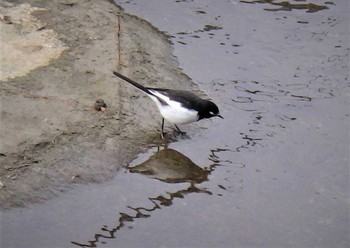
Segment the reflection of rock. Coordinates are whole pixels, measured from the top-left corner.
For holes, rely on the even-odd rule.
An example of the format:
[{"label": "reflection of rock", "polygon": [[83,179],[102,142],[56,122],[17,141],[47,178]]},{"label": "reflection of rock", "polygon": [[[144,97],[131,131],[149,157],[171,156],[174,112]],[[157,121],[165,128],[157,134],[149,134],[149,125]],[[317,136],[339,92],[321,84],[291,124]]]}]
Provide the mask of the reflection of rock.
[{"label": "reflection of rock", "polygon": [[165,196],[161,195],[154,197],[147,196],[147,199],[152,202],[152,207],[134,207],[128,206],[129,209],[134,210],[134,213],[119,213],[120,215],[116,226],[109,228],[106,225],[100,228],[100,231],[94,235],[94,238],[85,243],[80,243],[75,241],[71,241],[72,244],[82,247],[97,247],[105,242],[106,239],[114,239],[117,237],[116,233],[127,226],[127,222],[134,222],[141,218],[148,218],[152,216],[152,212],[162,209],[164,207],[170,207],[173,203],[174,199],[183,199],[187,195],[193,193],[204,193],[209,195],[213,195],[210,191],[196,187],[195,184],[205,181],[212,170],[205,170],[196,165],[187,157],[175,150],[166,148],[153,155],[146,161],[134,167],[129,167],[130,172],[144,174],[168,183],[175,183],[188,182],[191,184],[188,188],[179,190],[174,192],[166,192]]},{"label": "reflection of rock", "polygon": [[151,156],[148,160],[134,167],[128,169],[133,173],[138,173],[151,176],[153,178],[169,183],[176,183],[187,182],[200,183],[206,180],[208,176],[209,172],[203,169],[192,162],[189,158],[185,156],[181,153],[172,149],[164,149]]},{"label": "reflection of rock", "polygon": [[166,148],[157,152],[146,161],[134,167],[130,167],[128,168],[131,173],[138,173],[151,176],[151,177],[167,183],[173,183],[190,182],[190,186],[188,188],[179,190],[174,192],[166,192],[166,195],[159,195],[155,197],[146,197],[152,203],[152,207],[134,207],[128,206],[129,209],[134,210],[134,213],[119,213],[120,215],[115,227],[108,228],[106,225],[100,228],[100,231],[94,235],[94,238],[85,243],[80,243],[75,241],[71,241],[72,244],[82,247],[98,247],[98,244],[103,244],[106,239],[116,239],[116,233],[123,228],[127,227],[127,222],[134,222],[141,218],[148,218],[152,216],[152,212],[162,209],[164,207],[170,207],[173,203],[174,199],[183,199],[187,195],[193,193],[204,193],[209,195],[213,194],[205,189],[196,188],[195,184],[200,183],[206,180],[210,171],[206,171],[195,164],[187,157],[181,153],[175,150]]},{"label": "reflection of rock", "polygon": [[[294,9],[305,9],[308,11],[305,11],[311,13],[316,12],[322,10],[328,9],[328,7],[324,5],[318,5],[311,3],[290,3],[287,1],[278,2],[274,2],[274,0],[241,0],[240,2],[252,4],[250,3],[257,3],[270,4],[276,6],[282,6],[279,8],[272,9],[268,8],[264,9],[267,11],[290,11]],[[330,2],[327,3],[330,4]],[[298,0],[301,1],[303,0]]]}]

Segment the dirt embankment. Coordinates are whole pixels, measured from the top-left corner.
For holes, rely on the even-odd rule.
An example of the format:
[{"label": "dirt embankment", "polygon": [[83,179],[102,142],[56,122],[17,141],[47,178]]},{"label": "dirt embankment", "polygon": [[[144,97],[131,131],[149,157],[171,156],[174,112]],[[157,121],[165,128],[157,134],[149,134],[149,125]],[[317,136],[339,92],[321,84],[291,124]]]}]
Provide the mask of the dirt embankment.
[{"label": "dirt embankment", "polygon": [[[112,70],[117,70],[147,85],[178,88],[195,88],[186,75],[179,70],[167,37],[144,21],[126,14],[110,1],[68,0],[39,1],[30,0],[11,3],[0,1],[1,36],[5,37],[1,42],[1,73],[0,92],[1,96],[0,159],[0,208],[21,206],[51,198],[59,192],[70,188],[76,183],[101,182],[110,179],[118,169],[151,141],[159,139],[158,127],[160,122],[160,118],[152,102],[144,95],[113,76]],[[107,104],[107,112],[96,111],[93,106],[96,99],[103,99]]]}]

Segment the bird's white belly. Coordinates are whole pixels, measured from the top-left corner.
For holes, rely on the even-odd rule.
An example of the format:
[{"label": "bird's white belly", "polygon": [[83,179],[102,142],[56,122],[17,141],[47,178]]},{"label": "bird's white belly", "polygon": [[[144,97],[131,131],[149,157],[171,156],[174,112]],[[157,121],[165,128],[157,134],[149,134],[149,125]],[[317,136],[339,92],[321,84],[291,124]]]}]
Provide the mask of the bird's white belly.
[{"label": "bird's white belly", "polygon": [[167,104],[168,105],[163,105],[156,97],[152,96],[149,97],[156,103],[161,114],[165,120],[173,124],[184,124],[193,122],[198,121],[198,112],[194,110],[187,109],[181,106],[181,104],[177,102],[169,101],[169,98],[156,92],[153,92],[156,94],[164,100]]},{"label": "bird's white belly", "polygon": [[159,109],[164,119],[173,124],[184,124],[194,122],[198,120],[198,112],[194,110],[189,110],[182,107],[176,108],[172,106],[163,106]]}]

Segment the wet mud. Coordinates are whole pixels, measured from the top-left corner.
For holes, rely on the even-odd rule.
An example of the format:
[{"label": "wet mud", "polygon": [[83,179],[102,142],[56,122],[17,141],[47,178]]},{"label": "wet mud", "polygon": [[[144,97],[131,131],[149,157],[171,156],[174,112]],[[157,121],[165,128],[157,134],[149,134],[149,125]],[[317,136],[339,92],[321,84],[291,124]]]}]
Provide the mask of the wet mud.
[{"label": "wet mud", "polygon": [[[149,141],[159,140],[160,119],[151,102],[144,96],[113,76],[112,71],[117,70],[150,86],[196,89],[188,77],[179,70],[167,37],[146,22],[136,17],[124,13],[120,8],[110,1],[93,2],[89,1],[17,1],[13,3],[1,1],[1,24],[8,40],[2,42],[2,60],[1,68],[3,77],[0,86],[1,97],[0,208],[7,208],[41,202],[73,187],[77,183],[101,182],[111,179],[116,171],[127,161],[144,148]],[[12,47],[9,53],[3,53],[5,44]],[[30,67],[20,66],[16,61],[26,62]],[[96,101],[103,102],[106,107],[101,110]],[[13,33],[19,41],[15,43],[10,38]],[[61,47],[61,55],[57,57],[56,48]],[[50,46],[54,52],[52,57],[49,51]]]}]

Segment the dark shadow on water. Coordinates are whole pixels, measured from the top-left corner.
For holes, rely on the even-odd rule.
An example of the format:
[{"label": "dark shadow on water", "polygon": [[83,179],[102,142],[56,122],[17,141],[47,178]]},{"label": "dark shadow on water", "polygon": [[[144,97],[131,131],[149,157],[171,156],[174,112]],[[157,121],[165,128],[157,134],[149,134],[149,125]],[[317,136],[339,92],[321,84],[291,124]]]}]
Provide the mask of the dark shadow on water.
[{"label": "dark shadow on water", "polygon": [[[323,5],[319,5],[311,3],[291,3],[287,1],[276,2],[275,0],[242,0],[239,2],[252,4],[256,3],[269,4],[276,6],[278,6],[278,8],[272,8],[274,9],[269,8],[265,8],[264,10],[269,11],[290,11],[294,9],[297,9],[306,10],[306,12],[311,13],[316,12],[322,10],[328,9],[328,7]],[[330,4],[333,2],[327,2]]]},{"label": "dark shadow on water", "polygon": [[189,187],[173,192],[167,192],[163,195],[159,195],[155,197],[145,197],[152,203],[152,207],[147,208],[140,206],[128,206],[128,208],[134,212],[133,214],[119,213],[119,217],[115,226],[111,228],[104,225],[101,227],[101,231],[95,234],[92,240],[82,243],[74,241],[70,242],[73,244],[82,247],[97,247],[98,244],[104,244],[106,243],[105,239],[116,239],[116,235],[118,231],[126,227],[127,227],[126,222],[133,222],[138,219],[151,217],[152,212],[172,205],[175,198],[176,199],[181,199],[190,194],[195,193],[204,193],[212,196],[212,193],[206,189],[197,186],[203,182],[207,181],[210,174],[219,164],[216,163],[204,169],[194,163],[187,157],[181,153],[173,149],[165,148],[166,149],[159,150],[146,161],[136,166],[125,168],[131,173],[135,173],[145,175],[151,178],[167,183],[189,183]]}]

